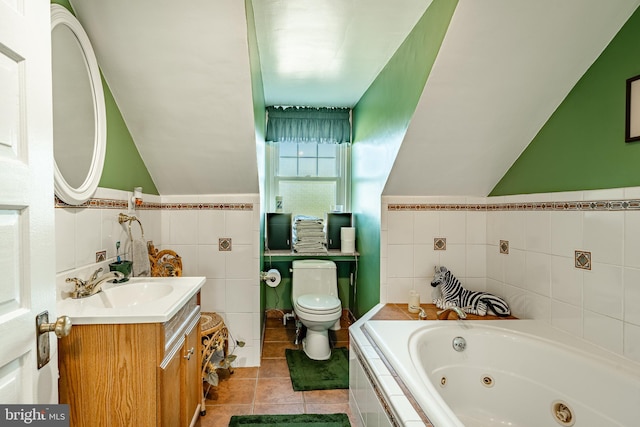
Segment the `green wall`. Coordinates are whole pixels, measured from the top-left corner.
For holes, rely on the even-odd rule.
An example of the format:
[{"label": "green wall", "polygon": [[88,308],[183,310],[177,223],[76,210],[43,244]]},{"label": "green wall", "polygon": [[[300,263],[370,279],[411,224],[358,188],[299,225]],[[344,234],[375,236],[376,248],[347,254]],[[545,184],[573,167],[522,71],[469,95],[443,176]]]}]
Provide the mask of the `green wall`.
[{"label": "green wall", "polygon": [[[99,184],[100,187],[129,191],[133,191],[133,187],[142,186],[145,194],[158,194],[158,191],[138,151],[109,88],[103,77],[102,79],[105,101],[107,125],[107,145],[104,168]],[[68,0],[51,0],[51,3],[62,5],[70,11],[74,13]]]},{"label": "green wall", "polygon": [[[256,140],[256,159],[258,167],[259,182],[261,199],[260,204],[260,234],[261,238],[260,253],[260,265],[263,265],[264,251],[264,216],[263,212],[265,204],[264,202],[265,168],[265,143],[266,121],[266,108],[261,68],[255,25],[254,13],[251,0],[245,0],[245,9],[247,24],[247,35],[252,87],[252,94]],[[266,285],[261,282],[260,291],[260,313],[264,313],[267,302]],[[263,329],[264,316],[261,316],[260,321],[261,322],[260,329]]]},{"label": "green wall", "polygon": [[640,8],[631,17],[599,57],[579,81],[524,151],[491,192],[490,196],[639,186],[640,143],[625,143],[625,80],[640,73]]},{"label": "green wall", "polygon": [[[344,307],[349,308],[356,317],[360,317],[379,302],[380,280],[380,231],[381,197],[383,189],[438,52],[456,6],[458,0],[434,0],[408,36],[353,109],[352,182],[352,209],[355,219],[357,250],[360,254],[357,265],[347,262],[337,262],[339,292]],[[290,261],[274,262],[266,258],[263,269],[276,268],[282,273],[282,281],[278,288],[266,290],[266,306],[270,308],[291,309],[290,294],[291,290]],[[357,271],[355,290],[350,289],[349,277],[352,271]]]},{"label": "green wall", "polygon": [[359,263],[355,297],[350,308],[356,317],[360,317],[379,302],[380,282],[380,237],[381,195],[399,149],[447,30],[458,0],[434,0],[403,43],[354,108],[353,115],[353,130],[354,138],[353,149],[352,204],[356,219],[356,245],[361,255]]},{"label": "green wall", "polygon": [[141,186],[145,194],[159,194],[157,189],[138,151],[109,88],[103,78],[103,83],[107,121],[107,146],[104,169],[99,183],[99,187],[129,191],[133,191],[133,187]]},{"label": "green wall", "polygon": [[[272,268],[277,269],[281,274],[282,279],[280,284],[275,288],[267,287],[263,282],[262,287],[266,300],[266,308],[271,309],[292,310],[291,295],[291,279],[292,257],[281,259],[265,257],[262,271],[267,271]],[[351,260],[334,260],[337,270],[338,284],[338,292],[342,305],[344,309],[350,308],[349,303],[352,296],[350,286],[350,275],[355,269],[355,263]],[[309,257],[295,257],[295,259],[309,259],[315,257],[311,256]]]},{"label": "green wall", "polygon": [[51,4],[57,4],[63,6],[75,15],[75,14],[68,0],[51,0]]}]

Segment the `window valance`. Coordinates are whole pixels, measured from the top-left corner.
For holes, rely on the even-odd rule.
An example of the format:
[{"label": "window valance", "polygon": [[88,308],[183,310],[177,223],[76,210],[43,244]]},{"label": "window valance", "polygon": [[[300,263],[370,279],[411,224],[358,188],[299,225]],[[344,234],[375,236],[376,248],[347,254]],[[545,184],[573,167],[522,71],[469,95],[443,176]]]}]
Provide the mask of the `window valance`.
[{"label": "window valance", "polygon": [[324,108],[302,107],[267,107],[267,120],[266,141],[285,142],[296,141],[326,143],[345,143],[351,140],[350,108]]}]

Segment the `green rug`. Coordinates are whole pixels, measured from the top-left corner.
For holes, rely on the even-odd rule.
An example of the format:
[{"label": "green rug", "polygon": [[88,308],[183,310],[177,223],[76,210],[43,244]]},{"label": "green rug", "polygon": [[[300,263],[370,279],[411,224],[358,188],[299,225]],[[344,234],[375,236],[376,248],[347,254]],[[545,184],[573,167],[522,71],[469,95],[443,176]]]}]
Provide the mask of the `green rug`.
[{"label": "green rug", "polygon": [[347,415],[343,413],[335,414],[306,414],[284,415],[248,415],[232,416],[229,423],[229,427],[247,426],[256,427],[303,427],[307,426],[318,427],[350,427],[350,423]]},{"label": "green rug", "polygon": [[345,389],[349,388],[349,369],[348,348],[333,348],[330,359],[322,361],[312,360],[301,350],[286,349],[285,354],[294,391],[320,390],[335,389]]}]

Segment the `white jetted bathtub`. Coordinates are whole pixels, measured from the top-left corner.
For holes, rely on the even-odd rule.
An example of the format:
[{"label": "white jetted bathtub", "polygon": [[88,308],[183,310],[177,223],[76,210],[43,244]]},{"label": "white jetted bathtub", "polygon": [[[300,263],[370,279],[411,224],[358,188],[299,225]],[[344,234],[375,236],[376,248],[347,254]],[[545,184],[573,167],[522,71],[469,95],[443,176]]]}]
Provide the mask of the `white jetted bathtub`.
[{"label": "white jetted bathtub", "polygon": [[[391,366],[390,377],[397,376],[400,389],[418,404],[423,422],[427,425],[429,421],[436,427],[481,427],[498,426],[527,427],[566,426],[587,427],[640,426],[640,365],[555,329],[546,323],[530,320],[435,321],[368,321],[360,325],[362,334],[355,346],[362,345],[362,337],[368,336],[368,343],[376,352],[380,351]],[[392,392],[387,404],[393,408],[395,399]],[[392,411],[402,418],[402,408],[396,408]]]}]

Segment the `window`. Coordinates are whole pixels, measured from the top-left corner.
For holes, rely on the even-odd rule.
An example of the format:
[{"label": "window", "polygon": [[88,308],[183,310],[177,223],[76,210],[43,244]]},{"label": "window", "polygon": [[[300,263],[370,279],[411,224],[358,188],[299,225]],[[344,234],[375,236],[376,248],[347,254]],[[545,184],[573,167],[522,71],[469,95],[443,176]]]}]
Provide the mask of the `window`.
[{"label": "window", "polygon": [[350,143],[289,142],[272,142],[267,145],[267,211],[275,212],[275,196],[283,196],[284,212],[291,212],[294,216],[299,214],[314,216],[322,218],[337,205],[342,205],[344,211],[348,211],[350,207]]}]

